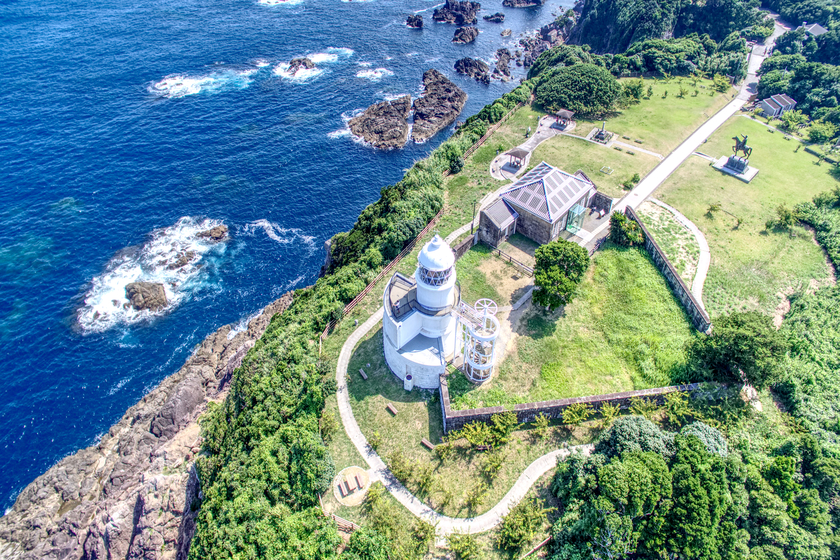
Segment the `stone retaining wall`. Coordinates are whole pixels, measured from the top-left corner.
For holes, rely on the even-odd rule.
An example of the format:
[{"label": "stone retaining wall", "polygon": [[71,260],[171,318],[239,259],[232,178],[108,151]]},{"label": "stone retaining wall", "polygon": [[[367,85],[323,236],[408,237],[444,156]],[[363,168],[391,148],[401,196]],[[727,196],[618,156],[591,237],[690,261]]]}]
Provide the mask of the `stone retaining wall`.
[{"label": "stone retaining wall", "polygon": [[462,257],[476,242],[476,235],[471,235],[465,239],[459,244],[452,248],[453,252],[454,252],[456,261]]},{"label": "stone retaining wall", "polygon": [[[586,403],[596,410],[606,403],[617,405],[623,409],[628,409],[633,398],[645,398],[654,401],[659,404],[663,403],[667,394],[678,392],[686,392],[690,393],[700,390],[704,384],[698,383],[624,392],[519,404],[515,405],[513,409],[519,423],[526,423],[533,422],[536,416],[541,413],[552,419],[562,418],[562,413],[568,406],[578,403]],[[506,408],[502,406],[452,411],[451,407],[447,381],[445,376],[440,377],[440,392],[444,432],[461,429],[465,424],[476,421],[490,422],[492,415],[505,412]]]},{"label": "stone retaining wall", "polygon": [[639,225],[643,233],[645,241],[645,247],[659,271],[663,274],[672,291],[682,305],[697,330],[706,333],[710,332],[712,324],[709,315],[695,298],[672,264],[656,242],[653,236],[647,229],[633,209],[628,206],[625,210],[625,215]]}]

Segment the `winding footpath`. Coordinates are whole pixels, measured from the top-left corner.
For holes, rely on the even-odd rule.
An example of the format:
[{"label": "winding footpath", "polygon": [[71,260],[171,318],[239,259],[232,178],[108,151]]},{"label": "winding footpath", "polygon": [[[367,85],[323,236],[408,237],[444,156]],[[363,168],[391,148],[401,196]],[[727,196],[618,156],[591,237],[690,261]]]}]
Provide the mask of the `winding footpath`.
[{"label": "winding footpath", "polygon": [[488,531],[500,523],[503,517],[523,498],[534,483],[542,476],[555,467],[559,458],[564,458],[573,453],[591,454],[593,445],[575,446],[550,452],[538,458],[525,469],[513,486],[497,504],[484,514],[470,518],[454,518],[442,515],[427,506],[403,486],[391,472],[378,454],[371,448],[356,421],[352,410],[347,383],[347,370],[353,351],[358,343],[381,322],[384,308],[380,307],[371,317],[356,329],[348,338],[341,349],[336,370],[338,408],[345,430],[351,441],[370,467],[371,482],[380,481],[396,499],[414,515],[434,525],[438,536],[444,537],[453,533],[478,533]]}]

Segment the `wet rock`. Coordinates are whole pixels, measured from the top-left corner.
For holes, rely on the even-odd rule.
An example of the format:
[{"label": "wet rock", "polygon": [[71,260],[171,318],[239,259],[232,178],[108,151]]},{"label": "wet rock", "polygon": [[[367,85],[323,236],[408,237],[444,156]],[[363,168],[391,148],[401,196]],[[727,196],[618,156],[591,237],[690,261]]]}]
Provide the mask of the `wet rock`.
[{"label": "wet rock", "polygon": [[446,0],[443,7],[435,9],[432,17],[434,21],[459,25],[473,24],[477,22],[476,14],[481,7],[479,2],[451,0]]},{"label": "wet rock", "polygon": [[489,72],[489,66],[482,61],[467,57],[465,57],[455,62],[454,67],[455,71],[473,78],[482,83],[489,84],[490,80]]},{"label": "wet rock", "polygon": [[[198,233],[196,237],[200,238],[210,239],[216,242],[224,240],[227,236],[229,231],[228,226],[223,224],[214,227],[208,230]],[[307,59],[296,59],[299,60],[309,60]]]},{"label": "wet rock", "polygon": [[148,282],[136,282],[126,285],[125,290],[126,296],[135,310],[158,310],[167,306],[168,302],[163,284]]},{"label": "wet rock", "polygon": [[177,270],[183,268],[189,264],[195,259],[196,255],[195,251],[185,251],[179,252],[176,256],[176,260],[168,265],[167,264],[167,269],[172,270]]},{"label": "wet rock", "polygon": [[498,12],[491,15],[482,16],[484,20],[489,22],[500,23],[504,22],[505,16],[502,12]]},{"label": "wet rock", "polygon": [[288,71],[294,75],[298,70],[303,69],[311,69],[315,68],[315,64],[311,59],[307,58],[298,58],[292,59],[289,63],[289,67]]},{"label": "wet rock", "polygon": [[512,30],[510,29],[505,29],[501,32],[501,36],[506,37],[511,35],[512,34]]},{"label": "wet rock", "polygon": [[511,74],[509,66],[512,56],[509,50],[505,48],[497,49],[496,56],[496,64],[493,73],[493,77],[503,81],[507,81],[511,78]]},{"label": "wet rock", "polygon": [[407,121],[411,108],[411,97],[407,95],[396,100],[380,102],[369,107],[360,115],[347,122],[351,132],[377,148],[383,149],[400,148],[404,146],[408,139],[409,126]]},{"label": "wet rock", "polygon": [[514,8],[518,8],[537,7],[541,6],[545,4],[545,0],[503,0],[503,6]]},{"label": "wet rock", "polygon": [[449,80],[437,70],[431,69],[423,74],[423,83],[425,88],[424,95],[420,98],[414,101],[414,125],[412,129],[412,138],[416,141],[423,142],[451,124],[456,120],[468,98],[467,94]]},{"label": "wet rock", "polygon": [[414,15],[410,15],[407,17],[406,24],[409,27],[418,29],[422,29],[424,24],[422,15],[416,14]]},{"label": "wet rock", "polygon": [[453,43],[462,44],[472,43],[477,37],[479,33],[478,28],[469,26],[471,27],[462,27],[456,30],[452,41]]}]

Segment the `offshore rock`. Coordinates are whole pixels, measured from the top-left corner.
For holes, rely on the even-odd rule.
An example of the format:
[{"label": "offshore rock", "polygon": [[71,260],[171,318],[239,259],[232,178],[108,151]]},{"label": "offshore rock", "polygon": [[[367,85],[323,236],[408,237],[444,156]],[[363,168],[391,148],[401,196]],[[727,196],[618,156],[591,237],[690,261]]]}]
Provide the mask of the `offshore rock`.
[{"label": "offshore rock", "polygon": [[377,148],[383,149],[400,148],[404,146],[408,139],[409,127],[407,120],[411,109],[411,97],[407,95],[396,100],[380,102],[369,107],[360,115],[350,120],[348,125],[352,133]]},{"label": "offshore rock", "polygon": [[493,72],[493,77],[505,81],[510,80],[511,76],[509,65],[512,58],[510,51],[506,48],[497,49],[496,56],[497,59],[495,68]]},{"label": "offshore rock", "polygon": [[134,282],[126,285],[125,290],[126,296],[135,310],[158,310],[166,307],[168,303],[165,291],[164,284],[148,282]]},{"label": "offshore rock", "polygon": [[503,6],[514,8],[518,8],[537,7],[541,6],[545,4],[545,0],[503,0]]},{"label": "offshore rock", "polygon": [[490,22],[500,23],[504,22],[505,16],[502,12],[498,12],[491,15],[482,16],[484,20]]},{"label": "offshore rock", "polygon": [[432,16],[434,21],[459,25],[473,24],[477,22],[476,14],[481,7],[479,2],[451,0],[446,0],[443,7],[435,9]]},{"label": "offshore rock", "polygon": [[482,83],[489,84],[490,80],[489,72],[489,66],[482,61],[467,57],[466,57],[455,62],[454,67],[455,71],[473,78]]},{"label": "offshore rock", "polygon": [[511,35],[512,34],[512,30],[510,29],[505,29],[501,32],[501,36],[506,37]]},{"label": "offshore rock", "polygon": [[455,121],[466,103],[468,97],[466,93],[455,85],[437,70],[431,69],[424,73],[423,80],[425,91],[422,97],[414,101],[414,125],[412,131],[412,138],[416,141],[421,142],[425,141]]},{"label": "offshore rock", "polygon": [[284,311],[292,302],[291,291],[268,306],[248,324],[247,330],[234,333],[229,324],[208,336],[179,371],[164,380],[136,404],[104,435],[99,443],[63,459],[25,488],[8,514],[0,519],[0,557],[4,560],[82,560],[105,559],[186,560],[194,531],[200,495],[194,460],[202,444],[197,419],[210,401],[219,401],[225,397],[233,370],[239,366],[245,354],[265,331],[273,315]]},{"label": "offshore rock", "polygon": [[461,44],[465,44],[473,42],[477,37],[479,33],[478,28],[469,26],[471,27],[462,27],[456,30],[452,42],[454,43]]},{"label": "offshore rock", "polygon": [[423,27],[423,17],[418,14],[416,15],[410,15],[407,17],[406,24],[409,27],[413,28],[422,29]]},{"label": "offshore rock", "polygon": [[222,224],[214,227],[208,230],[198,233],[197,236],[199,238],[205,238],[210,239],[217,242],[225,239],[228,234],[229,229],[227,225]]},{"label": "offshore rock", "polygon": [[298,70],[303,69],[310,69],[315,68],[315,65],[311,59],[307,58],[298,58],[292,59],[289,63],[289,67],[288,71],[293,75],[296,74]]},{"label": "offshore rock", "polygon": [[540,54],[554,46],[562,44],[569,35],[574,24],[574,19],[570,17],[565,19],[565,23],[561,20],[557,20],[540,28],[539,32],[534,36],[530,36],[520,39],[519,43],[523,49],[523,63],[526,68],[532,66]]}]

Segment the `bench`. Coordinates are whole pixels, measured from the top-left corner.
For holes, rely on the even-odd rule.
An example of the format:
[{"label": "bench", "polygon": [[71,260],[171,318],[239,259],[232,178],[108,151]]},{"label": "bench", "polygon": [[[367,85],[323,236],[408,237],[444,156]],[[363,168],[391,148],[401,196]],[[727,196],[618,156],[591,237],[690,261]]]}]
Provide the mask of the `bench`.
[{"label": "bench", "polygon": [[345,480],[343,484],[346,491],[347,496],[355,491],[355,489],[351,489],[351,488],[348,481]]},{"label": "bench", "polygon": [[367,380],[368,378],[367,374],[362,370],[364,369],[360,369],[359,372],[361,376],[364,380]]},{"label": "bench", "polygon": [[434,446],[430,441],[425,438],[421,438],[421,444],[425,447],[430,450],[434,450]]},{"label": "bench", "polygon": [[396,415],[398,412],[396,408],[391,404],[389,403],[386,407],[386,408],[392,415]]},{"label": "bench", "polygon": [[343,499],[344,496],[345,498],[347,494],[345,492],[343,487],[341,483],[338,484],[338,489],[340,494]]},{"label": "bench", "polygon": [[363,485],[360,480],[357,474],[354,476],[357,486],[357,488],[360,489],[364,486]]}]

